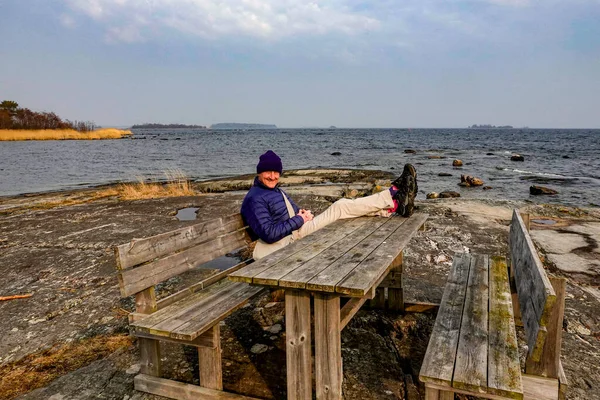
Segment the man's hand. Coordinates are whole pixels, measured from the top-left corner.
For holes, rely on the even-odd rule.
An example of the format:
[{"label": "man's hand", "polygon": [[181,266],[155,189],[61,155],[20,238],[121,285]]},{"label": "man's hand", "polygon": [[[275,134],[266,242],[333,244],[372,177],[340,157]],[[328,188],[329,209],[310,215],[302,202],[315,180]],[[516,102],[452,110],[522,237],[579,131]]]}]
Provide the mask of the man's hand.
[{"label": "man's hand", "polygon": [[310,210],[300,209],[298,215],[302,217],[304,222],[305,223],[312,220],[314,217],[311,211]]}]

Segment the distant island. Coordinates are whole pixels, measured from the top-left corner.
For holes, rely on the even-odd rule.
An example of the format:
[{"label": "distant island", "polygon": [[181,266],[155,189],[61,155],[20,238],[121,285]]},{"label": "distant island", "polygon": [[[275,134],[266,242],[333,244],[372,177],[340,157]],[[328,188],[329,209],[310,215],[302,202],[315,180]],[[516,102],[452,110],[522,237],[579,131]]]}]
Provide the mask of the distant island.
[{"label": "distant island", "polygon": [[493,128],[512,129],[513,129],[513,126],[507,125],[501,126],[497,126],[488,124],[484,124],[480,125],[475,124],[471,126],[468,127],[471,128],[488,129]]},{"label": "distant island", "polygon": [[196,125],[174,124],[169,124],[149,123],[145,123],[143,124],[137,124],[132,126],[131,129],[179,129],[183,128],[192,129],[206,129],[206,126]]},{"label": "distant island", "polygon": [[277,126],[273,124],[266,124],[244,123],[219,123],[211,125],[210,129],[246,129],[244,130],[253,129],[277,129]]}]

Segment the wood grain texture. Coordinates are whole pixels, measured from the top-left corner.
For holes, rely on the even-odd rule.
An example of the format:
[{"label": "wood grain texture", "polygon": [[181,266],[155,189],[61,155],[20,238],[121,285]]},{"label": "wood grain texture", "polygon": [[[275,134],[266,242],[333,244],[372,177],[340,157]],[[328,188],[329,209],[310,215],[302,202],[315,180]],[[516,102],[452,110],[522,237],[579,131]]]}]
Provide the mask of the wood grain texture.
[{"label": "wood grain texture", "polygon": [[213,325],[235,311],[263,289],[259,287],[254,287],[246,284],[223,281],[173,304],[158,311],[144,319],[134,323],[130,327],[134,332],[138,332],[184,340],[194,340]]},{"label": "wood grain texture", "polygon": [[244,230],[238,230],[179,252],[175,253],[140,266],[136,268],[128,269],[120,273],[120,283],[121,295],[127,296],[159,283],[189,270],[246,245],[246,234]]},{"label": "wood grain texture", "polygon": [[342,396],[342,381],[343,377],[342,370],[341,339],[341,334],[340,299],[338,295],[315,293],[314,298],[315,375],[316,387],[316,396],[317,400],[341,400]]},{"label": "wood grain texture", "polygon": [[[375,218],[362,217],[364,218],[357,218],[349,219],[339,226],[337,230],[328,235],[323,236],[321,240],[311,244],[293,257],[289,257],[277,263],[268,269],[258,274],[253,278],[252,283],[262,285],[279,286],[281,279],[285,277],[289,284],[291,274],[297,277],[297,279],[292,278],[292,282],[296,281],[300,284],[292,285],[288,285],[283,287],[304,287],[307,280],[313,277],[316,273],[324,268],[343,253],[350,242],[350,249],[357,241],[364,237],[364,231],[358,230],[363,226]],[[357,236],[355,231],[359,231]],[[367,231],[375,229],[367,229]]]},{"label": "wood grain texture", "polygon": [[166,379],[159,378],[143,374],[138,374],[134,379],[134,384],[135,390],[173,399],[184,400],[195,400],[199,399],[206,400],[259,400],[257,399],[236,394],[211,389]]},{"label": "wood grain texture", "polygon": [[311,378],[312,370],[311,347],[311,330],[310,295],[308,292],[292,290],[286,290],[285,301],[286,343],[287,389],[287,399],[292,400],[311,400],[312,396],[312,389]]},{"label": "wood grain texture", "polygon": [[423,214],[414,214],[404,222],[404,223],[379,244],[373,251],[342,280],[336,284],[336,292],[358,297],[362,297],[389,272],[391,262],[395,260],[413,237],[416,233],[418,229],[426,220],[429,215]]},{"label": "wood grain texture", "polygon": [[566,287],[566,278],[561,278],[549,277],[556,295],[556,301],[552,309],[547,326],[547,334],[539,361],[535,361],[530,356],[526,361],[526,374],[541,375],[550,378],[558,378],[560,366],[560,355],[562,343],[562,331],[564,315]]},{"label": "wood grain texture", "polygon": [[523,399],[523,393],[518,346],[512,310],[512,305],[507,266],[504,257],[491,257],[490,261],[489,274],[489,315],[488,368],[488,392],[514,399]]},{"label": "wood grain texture", "polygon": [[160,344],[158,340],[139,338],[138,341],[140,352],[141,363],[140,370],[143,374],[159,377],[162,373],[161,353]]},{"label": "wood grain texture", "polygon": [[509,244],[511,256],[511,266],[514,270],[521,315],[526,335],[530,358],[535,361],[540,360],[546,332],[545,327],[550,316],[551,310],[556,300],[556,295],[540,261],[532,241],[518,210],[514,210],[510,228]]},{"label": "wood grain texture", "polygon": [[[316,255],[299,267],[285,275],[279,281],[279,286],[283,287],[298,288],[306,288],[307,283],[313,278],[344,256],[366,238],[377,230],[389,220],[385,218],[371,217],[355,218],[354,220],[363,222],[360,226],[349,233],[340,230],[339,236],[340,240],[330,246],[324,251]],[[324,291],[334,292],[336,286],[332,285],[329,290]],[[352,220],[349,220],[344,225],[345,228]]]},{"label": "wood grain texture", "polygon": [[[339,283],[343,281],[357,267],[364,261],[384,242],[395,232],[405,224],[407,219],[399,217],[390,217],[377,230],[365,237],[353,247],[340,256],[332,263],[307,282],[306,289],[316,291],[335,292]],[[388,259],[384,259],[380,261],[385,264],[386,269],[395,257]],[[382,218],[370,218],[375,221]],[[362,295],[356,297],[363,297],[366,293]]]},{"label": "wood grain texture", "polygon": [[368,300],[368,297],[364,297],[362,298],[351,298],[342,308],[340,312],[340,329],[343,330],[353,317],[360,309],[364,303]]},{"label": "wood grain texture", "polygon": [[455,254],[448,279],[446,284],[438,313],[421,368],[419,378],[421,382],[438,384],[442,387],[451,387],[454,367],[460,331],[460,326],[462,318],[471,259],[471,254]]},{"label": "wood grain texture", "polygon": [[293,242],[289,245],[229,275],[228,277],[231,281],[252,283],[255,276],[270,268],[274,265],[286,259],[293,256],[313,244],[323,240],[330,235],[335,235],[335,231],[344,223],[344,220],[339,220],[299,240]]},{"label": "wood grain texture", "polygon": [[388,309],[396,311],[404,312],[404,301],[402,285],[403,261],[403,254],[402,251],[394,261],[390,271],[387,276],[384,280],[388,278],[396,283],[393,287],[388,286]]},{"label": "wood grain texture", "polygon": [[172,231],[142,239],[134,239],[129,243],[118,246],[114,249],[117,261],[117,268],[121,270],[127,269],[131,267],[198,244],[216,237],[220,235],[240,229],[244,227],[242,216],[238,213],[232,215],[192,225]]},{"label": "wood grain texture", "polygon": [[559,400],[565,400],[566,398],[566,393],[569,385],[562,364],[562,362],[559,362],[559,378],[558,376],[559,384]]},{"label": "wood grain texture", "polygon": [[475,393],[486,393],[487,381],[488,335],[488,280],[489,256],[472,254],[471,263],[460,332],[453,378],[452,387],[471,391]]},{"label": "wood grain texture", "polygon": [[533,375],[523,374],[522,378],[524,391],[524,400],[558,400],[559,392],[559,384],[557,379],[547,378]]},{"label": "wood grain texture", "polygon": [[220,339],[220,328],[218,324],[211,328],[208,332],[212,337],[214,345],[209,347],[203,346],[198,346],[197,348],[199,360],[199,374],[200,386],[205,387],[210,389],[223,390],[222,377],[221,350]]},{"label": "wood grain texture", "polygon": [[188,296],[201,290],[227,277],[231,273],[236,271],[249,264],[252,260],[250,259],[237,264],[232,267],[210,276],[210,277],[194,284],[193,284],[182,290],[157,301],[157,309],[161,309],[183,299]]}]

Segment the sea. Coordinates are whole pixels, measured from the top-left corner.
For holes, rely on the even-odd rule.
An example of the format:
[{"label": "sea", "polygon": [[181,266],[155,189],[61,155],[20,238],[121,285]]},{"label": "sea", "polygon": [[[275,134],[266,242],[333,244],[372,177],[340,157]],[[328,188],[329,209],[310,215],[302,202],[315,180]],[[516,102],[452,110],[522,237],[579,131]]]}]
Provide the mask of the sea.
[{"label": "sea", "polygon": [[[405,163],[411,163],[417,168],[419,191],[417,199],[424,199],[428,192],[455,191],[465,198],[528,200],[537,203],[557,203],[574,206],[600,206],[600,130],[586,129],[573,130],[539,129],[469,129],[290,129],[242,130],[135,129],[131,138],[116,140],[66,141],[0,141],[0,196],[5,196],[83,188],[112,183],[145,180],[164,180],[176,170],[193,180],[200,181],[253,173],[260,154],[270,149],[280,155],[285,169],[325,168],[341,168],[382,170],[400,174]],[[490,189],[458,187],[461,174],[479,177]],[[540,185],[559,191],[555,196],[531,196],[528,191],[531,185]],[[458,169],[452,166],[453,159],[461,159],[464,165]],[[513,154],[523,155],[524,162],[510,161]]]}]

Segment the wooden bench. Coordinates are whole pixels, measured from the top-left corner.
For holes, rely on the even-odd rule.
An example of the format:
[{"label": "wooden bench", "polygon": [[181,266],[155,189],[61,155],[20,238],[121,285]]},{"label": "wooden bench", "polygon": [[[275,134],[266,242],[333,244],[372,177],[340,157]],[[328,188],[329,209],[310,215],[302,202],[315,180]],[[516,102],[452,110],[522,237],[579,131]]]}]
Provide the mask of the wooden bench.
[{"label": "wooden bench", "polygon": [[[548,278],[529,235],[527,226],[516,209],[512,219],[509,239],[510,263],[503,257],[492,257],[485,255],[459,254],[455,256],[420,373],[419,378],[426,386],[426,399],[454,399],[454,393],[467,394],[483,398],[498,399],[564,399],[567,384],[560,360],[561,337],[566,280],[562,278]],[[525,374],[521,370],[515,324],[521,325],[522,320],[528,347]],[[511,293],[511,280],[517,293]]]},{"label": "wooden bench", "polygon": [[[196,396],[206,399],[237,399],[246,397],[222,392],[221,348],[219,322],[246,303],[251,298],[261,292],[262,288],[226,280],[226,276],[251,262],[247,260],[158,301],[155,294],[155,285],[247,245],[250,239],[240,213],[216,219],[143,239],[136,239],[115,249],[120,290],[123,297],[135,295],[135,312],[130,315],[130,332],[138,338],[141,356],[141,373],[134,378],[134,389],[176,399],[187,399]],[[161,360],[160,341],[172,342],[198,347],[200,386],[185,384],[161,378]]]}]

